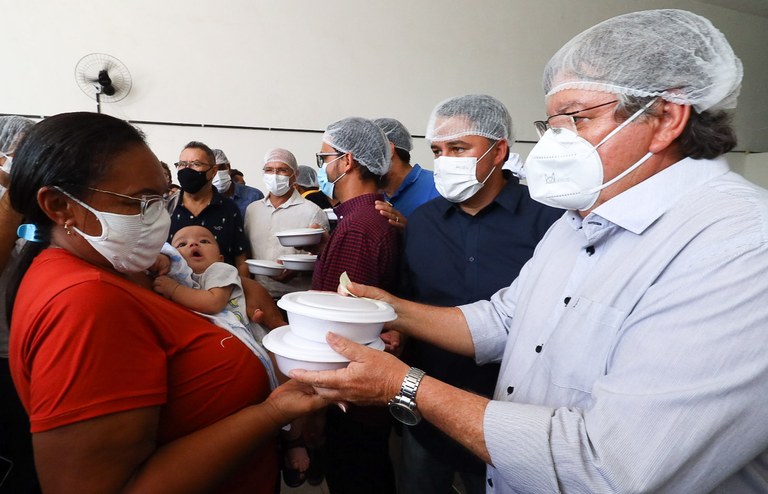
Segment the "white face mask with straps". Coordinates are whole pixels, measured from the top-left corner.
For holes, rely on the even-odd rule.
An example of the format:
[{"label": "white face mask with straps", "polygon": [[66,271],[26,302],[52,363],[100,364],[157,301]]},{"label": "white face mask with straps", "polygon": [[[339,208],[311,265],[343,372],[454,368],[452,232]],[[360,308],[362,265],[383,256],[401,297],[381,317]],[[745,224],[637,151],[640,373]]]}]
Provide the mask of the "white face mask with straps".
[{"label": "white face mask with straps", "polygon": [[596,149],[603,144],[647,110],[657,100],[653,99],[636,112],[594,146],[574,132],[568,129],[559,128],[547,130],[531,151],[525,163],[526,178],[531,197],[538,202],[557,208],[582,211],[589,210],[596,202],[602,190],[622,179],[654,155],[650,151],[621,173],[607,182],[603,183],[603,164]]},{"label": "white face mask with straps", "polygon": [[495,165],[481,183],[476,178],[477,164],[490,152],[499,141],[495,141],[481,157],[457,157],[441,156],[434,160],[434,174],[435,186],[440,195],[449,201],[455,203],[461,203],[475,195],[484,185],[496,168]]},{"label": "white face mask with straps", "polygon": [[225,193],[229,189],[232,182],[231,177],[228,170],[218,170],[212,181],[212,183],[219,193]]},{"label": "white face mask with straps", "polygon": [[143,223],[141,214],[131,215],[124,215],[99,211],[79,200],[62,189],[58,189],[69,198],[94,214],[101,225],[101,235],[95,236],[87,234],[75,227],[71,228],[81,236],[119,272],[124,273],[132,273],[141,272],[151,267],[160,253],[161,249],[167,238],[171,224],[170,215],[166,210],[162,210],[158,218],[150,224]]}]

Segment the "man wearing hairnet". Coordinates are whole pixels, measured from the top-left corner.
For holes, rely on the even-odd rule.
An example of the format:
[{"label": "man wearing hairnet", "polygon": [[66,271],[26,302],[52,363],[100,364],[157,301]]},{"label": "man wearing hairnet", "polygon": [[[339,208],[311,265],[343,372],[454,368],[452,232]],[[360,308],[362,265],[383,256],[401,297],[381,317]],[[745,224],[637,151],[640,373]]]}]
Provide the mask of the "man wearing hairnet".
[{"label": "man wearing hairnet", "polygon": [[10,375],[8,359],[8,345],[9,329],[6,313],[6,290],[18,261],[24,241],[17,238],[16,231],[22,219],[11,207],[5,192],[10,183],[13,155],[21,140],[33,128],[34,122],[26,118],[18,116],[1,116],[0,121],[0,208],[0,222],[2,229],[0,236],[3,245],[0,266],[1,275],[0,280],[0,487],[0,492],[34,492],[39,490],[34,465],[29,421],[17,394]]},{"label": "man wearing hairnet", "polygon": [[[329,230],[329,223],[326,213],[315,204],[303,198],[293,186],[295,182],[298,168],[295,156],[288,149],[276,148],[268,151],[264,156],[263,179],[268,191],[267,197],[253,202],[247,207],[244,220],[245,233],[248,238],[252,258],[275,261],[283,255],[289,254],[306,253],[299,248],[282,246],[276,234],[281,231],[316,226]],[[288,293],[309,289],[312,281],[308,272],[286,271],[275,277],[256,275],[256,280],[265,287],[273,298],[279,298]]]},{"label": "man wearing hairnet", "polygon": [[213,185],[221,195],[234,201],[240,211],[241,216],[245,217],[246,208],[253,202],[264,198],[263,192],[258,189],[233,180],[231,172],[231,164],[225,153],[220,149],[213,149],[215,160],[218,170],[212,181]]},{"label": "man wearing hairnet", "polygon": [[[350,279],[389,290],[395,287],[399,257],[399,233],[375,207],[375,202],[384,198],[379,192],[381,176],[385,174],[390,166],[391,154],[389,142],[381,129],[370,120],[352,117],[330,124],[323,136],[321,150],[317,153],[318,179],[321,189],[326,195],[340,201],[334,210],[338,218],[338,223],[317,260],[313,277],[312,289],[336,291],[342,273],[346,272]],[[395,493],[393,468],[389,456],[389,435],[391,427],[391,418],[383,408],[353,407],[346,415],[334,406],[327,413],[326,441],[325,448],[326,480],[331,493]]]},{"label": "man wearing hairnet", "polygon": [[329,335],[330,344],[353,362],[341,372],[296,372],[295,377],[313,384],[329,399],[382,404],[392,400],[391,408],[405,418],[423,417],[487,462],[487,491],[508,493],[601,492],[747,493],[768,491],[768,302],[768,193],[730,171],[723,155],[736,144],[725,110],[735,108],[743,67],[722,34],[705,18],[680,10],[653,10],[617,16],[578,35],[554,55],[544,71],[547,119],[535,125],[543,135],[525,163],[531,195],[540,201],[569,209],[545,236],[515,282],[488,300],[453,308],[428,307],[392,297],[380,290],[351,283],[352,294],[390,301],[399,315],[392,328],[485,363],[501,360],[501,370],[492,401],[454,388],[408,367],[392,357]]},{"label": "man wearing hairnet", "polygon": [[401,122],[392,118],[379,118],[373,120],[384,132],[388,139],[392,148],[392,160],[388,172],[383,176],[381,188],[386,200],[400,213],[407,218],[420,205],[439,196],[434,184],[433,171],[422,169],[419,164],[410,165],[410,152],[414,145],[409,131]]},{"label": "man wearing hairnet", "polygon": [[316,169],[308,165],[299,165],[296,179],[294,186],[302,197],[314,203],[322,209],[327,209],[332,207],[330,200],[319,189],[317,179],[317,174]]},{"label": "man wearing hairnet", "polygon": [[[441,196],[417,208],[410,216],[404,232],[404,243],[401,296],[415,302],[450,307],[489,298],[498,290],[509,285],[516,277],[549,227],[563,214],[563,210],[549,207],[532,200],[526,187],[502,167],[510,154],[510,145],[514,142],[512,120],[502,102],[490,96],[473,94],[451,98],[436,105],[427,126],[426,137],[434,154],[435,179]],[[443,494],[450,491],[455,472],[459,472],[466,492],[471,494],[485,492],[485,464],[426,421],[403,430],[403,458],[398,493],[403,494]],[[478,366],[472,358],[443,350],[437,346],[414,338],[405,343],[402,359],[446,383],[488,397],[492,396],[499,370],[498,363]]]}]

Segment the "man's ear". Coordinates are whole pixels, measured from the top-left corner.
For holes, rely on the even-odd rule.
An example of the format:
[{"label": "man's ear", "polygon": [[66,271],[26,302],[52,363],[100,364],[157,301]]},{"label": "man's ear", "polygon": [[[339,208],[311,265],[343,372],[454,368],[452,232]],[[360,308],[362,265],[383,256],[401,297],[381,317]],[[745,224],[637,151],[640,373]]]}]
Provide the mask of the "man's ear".
[{"label": "man's ear", "polygon": [[354,168],[354,156],[352,152],[347,152],[343,158],[344,162],[342,166],[342,173],[351,173]]},{"label": "man's ear", "polygon": [[493,162],[495,166],[503,166],[506,160],[508,153],[509,149],[509,145],[506,139],[501,139],[503,140],[498,141],[496,145],[492,151],[493,155]]},{"label": "man's ear", "polygon": [[656,117],[656,128],[653,137],[649,146],[649,151],[655,153],[659,153],[671,145],[683,132],[690,118],[691,112],[691,106],[672,103],[662,100],[662,109],[661,114]]},{"label": "man's ear", "polygon": [[73,219],[73,213],[70,202],[66,198],[61,192],[52,187],[44,186],[37,191],[37,201],[42,211],[57,225],[63,225]]}]

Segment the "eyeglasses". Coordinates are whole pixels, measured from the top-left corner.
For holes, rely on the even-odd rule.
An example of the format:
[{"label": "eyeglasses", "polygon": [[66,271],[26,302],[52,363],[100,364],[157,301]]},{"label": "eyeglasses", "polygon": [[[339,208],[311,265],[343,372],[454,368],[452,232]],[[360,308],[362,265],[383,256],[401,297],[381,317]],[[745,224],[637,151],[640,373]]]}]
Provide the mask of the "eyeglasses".
[{"label": "eyeglasses", "polygon": [[[103,193],[129,200],[140,202],[140,210],[141,220],[143,224],[151,224],[160,218],[163,209],[171,213],[176,209],[180,195],[178,192],[169,193],[162,195],[143,195],[138,198],[114,192],[91,187],[86,187],[86,189],[96,192]],[[60,187],[55,187],[60,191],[72,199],[76,199]]]},{"label": "eyeglasses", "polygon": [[211,169],[214,165],[197,161],[179,161],[173,165],[178,169],[191,168],[197,171],[207,171]]},{"label": "eyeglasses", "polygon": [[317,163],[318,168],[322,168],[325,163],[325,159],[326,157],[337,156],[337,157],[342,156],[347,153],[337,152],[328,152],[322,153],[316,153],[316,157]]},{"label": "eyeglasses", "polygon": [[587,117],[575,117],[573,116],[586,111],[595,109],[618,102],[618,100],[614,100],[591,107],[569,112],[562,113],[550,116],[545,121],[534,121],[533,123],[539,137],[542,137],[546,131],[552,128],[557,129],[564,128],[577,133],[577,119],[578,119]]},{"label": "eyeglasses", "polygon": [[289,168],[281,168],[265,167],[263,169],[263,173],[273,175],[275,174],[283,176],[289,176],[293,175],[293,170]]}]

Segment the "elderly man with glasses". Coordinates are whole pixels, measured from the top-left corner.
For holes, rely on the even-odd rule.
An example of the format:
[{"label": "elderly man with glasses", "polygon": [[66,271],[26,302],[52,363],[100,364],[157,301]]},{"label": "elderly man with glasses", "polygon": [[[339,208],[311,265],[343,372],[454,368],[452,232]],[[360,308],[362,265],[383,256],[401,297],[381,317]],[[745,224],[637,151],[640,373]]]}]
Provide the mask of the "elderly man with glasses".
[{"label": "elderly man with glasses", "polygon": [[377,289],[351,284],[352,294],[391,302],[399,316],[392,327],[483,363],[501,361],[501,371],[491,400],[448,385],[389,356],[331,335],[328,343],[352,361],[342,372],[295,372],[294,377],[314,385],[328,399],[385,404],[408,424],[426,419],[486,462],[488,493],[613,492],[726,493],[768,493],[768,302],[768,193],[731,171],[723,155],[736,145],[727,110],[735,108],[742,78],[742,66],[723,34],[702,16],[679,10],[651,10],[617,16],[580,33],[555,54],[544,71],[547,120],[535,125],[542,135],[524,165],[532,198],[568,210],[550,229],[514,283],[486,300],[451,308],[430,307],[399,299]]}]

